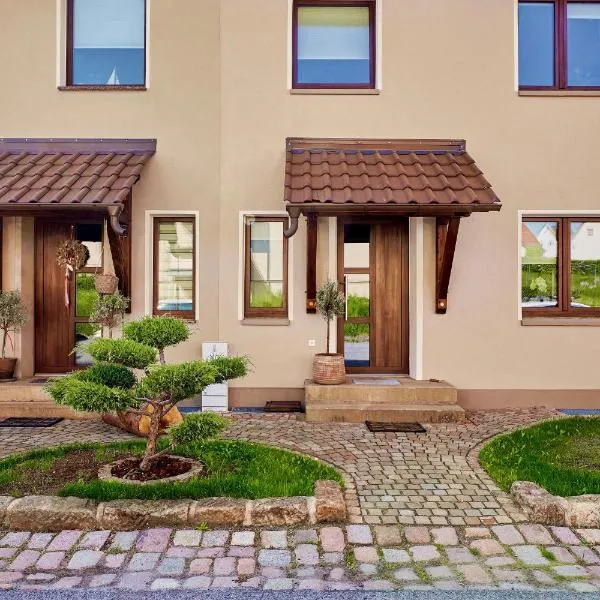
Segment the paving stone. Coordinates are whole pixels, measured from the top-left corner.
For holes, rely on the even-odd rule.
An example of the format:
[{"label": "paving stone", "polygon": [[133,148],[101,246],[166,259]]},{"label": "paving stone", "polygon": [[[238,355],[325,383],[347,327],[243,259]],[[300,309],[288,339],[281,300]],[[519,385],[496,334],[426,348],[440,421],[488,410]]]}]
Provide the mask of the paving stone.
[{"label": "paving stone", "polygon": [[193,547],[199,547],[201,540],[202,536],[202,532],[194,530],[180,530],[176,531],[173,542],[174,546]]},{"label": "paving stone", "polygon": [[238,583],[236,578],[228,576],[219,576],[214,578],[210,588],[223,589],[228,589],[238,587]]},{"label": "paving stone", "polygon": [[24,578],[24,574],[19,572],[0,572],[0,585],[7,585],[12,584]]},{"label": "paving stone", "polygon": [[468,564],[466,565],[458,565],[456,568],[462,575],[467,583],[476,584],[486,584],[491,583],[491,577],[480,565],[472,564]]},{"label": "paving stone", "polygon": [[444,549],[450,563],[457,564],[464,564],[473,563],[477,562],[477,558],[472,554],[468,548],[462,547],[448,547]]},{"label": "paving stone", "polygon": [[459,544],[458,537],[456,531],[453,527],[445,527],[441,528],[437,528],[430,530],[433,537],[433,542],[440,545],[447,546],[456,546]]},{"label": "paving stone", "polygon": [[241,558],[238,562],[237,568],[237,572],[239,576],[249,576],[254,574],[256,570],[256,562],[254,559],[246,558]]},{"label": "paving stone", "polygon": [[296,561],[299,565],[317,565],[319,562],[319,555],[318,550],[316,546],[311,544],[300,544],[294,550]]},{"label": "paving stone", "polygon": [[45,549],[52,540],[55,534],[47,533],[34,533],[28,543],[28,548],[37,550],[41,550]]},{"label": "paving stone", "polygon": [[493,576],[499,581],[508,582],[520,582],[525,581],[526,578],[523,572],[518,570],[513,569],[493,568],[492,571]]},{"label": "paving stone", "polygon": [[354,548],[354,554],[357,562],[362,563],[376,563],[379,561],[379,557],[376,548],[371,546],[360,546]]},{"label": "paving stone", "polygon": [[191,574],[201,575],[208,574],[210,571],[212,566],[213,560],[209,558],[201,558],[192,561],[189,569]]},{"label": "paving stone", "polygon": [[231,557],[224,557],[215,559],[213,567],[213,574],[216,576],[227,576],[231,575],[235,572],[236,566],[236,559]]},{"label": "paving stone", "polygon": [[181,558],[167,558],[163,558],[158,567],[158,572],[162,575],[182,575],[185,570],[185,559]]},{"label": "paving stone", "polygon": [[130,571],[146,571],[155,569],[156,565],[157,565],[160,558],[160,553],[135,553],[129,562],[128,569]]},{"label": "paving stone", "polygon": [[465,530],[465,538],[469,539],[480,538],[487,538],[491,537],[491,533],[490,529],[483,527],[467,527]]},{"label": "paving stone", "polygon": [[429,545],[422,545],[418,546],[411,546],[409,549],[410,552],[414,561],[419,562],[430,562],[440,560],[441,556],[439,552],[435,546]]},{"label": "paving stone", "polygon": [[214,531],[208,531],[203,533],[202,540],[202,547],[221,547],[225,545],[229,539],[229,532],[222,530],[216,530]]},{"label": "paving stone", "polygon": [[212,583],[212,579],[210,577],[202,576],[194,576],[186,579],[183,583],[182,587],[186,589],[208,589]]},{"label": "paving stone", "polygon": [[279,578],[275,579],[269,580],[265,582],[264,589],[267,590],[277,590],[275,591],[289,590],[293,589],[294,585],[294,580],[287,578]]},{"label": "paving stone", "polygon": [[342,563],[344,559],[344,555],[340,552],[327,552],[322,555],[323,563],[333,565]]},{"label": "paving stone", "polygon": [[18,548],[14,548],[4,547],[5,548],[0,548],[0,560],[9,559],[15,556],[19,549]]},{"label": "paving stone", "polygon": [[283,549],[287,547],[287,531],[283,530],[278,530],[274,531],[261,531],[261,545],[265,548],[272,548]]},{"label": "paving stone", "polygon": [[236,546],[253,546],[255,541],[255,531],[239,531],[232,534],[231,545]]},{"label": "paving stone", "polygon": [[91,578],[89,585],[90,588],[107,588],[112,586],[116,580],[117,576],[116,574],[103,574],[99,575],[96,575]]},{"label": "paving stone", "polygon": [[266,579],[275,578],[284,578],[287,572],[286,569],[276,567],[264,566],[260,568],[260,575]]},{"label": "paving stone", "polygon": [[48,552],[41,555],[41,556],[36,564],[36,568],[43,570],[54,570],[59,569],[62,562],[66,555],[66,552]]},{"label": "paving stone", "polygon": [[167,557],[180,558],[192,558],[196,556],[197,550],[193,547],[173,546],[167,549],[166,555]]},{"label": "paving stone", "polygon": [[75,530],[66,530],[59,533],[45,549],[50,552],[57,551],[68,551],[72,549],[81,536],[83,532]]},{"label": "paving stone", "polygon": [[425,527],[404,527],[404,535],[406,539],[409,544],[427,544],[431,542],[431,535],[429,530]]},{"label": "paving stone", "polygon": [[258,558],[258,562],[261,566],[284,567],[288,567],[291,562],[291,553],[286,550],[273,550],[265,549],[260,551]]},{"label": "paving stone", "polygon": [[539,583],[543,585],[551,585],[555,584],[555,581],[551,575],[544,571],[538,570],[531,570],[531,574],[535,579]]},{"label": "paving stone", "polygon": [[302,529],[294,531],[294,543],[295,545],[307,543],[318,542],[318,532],[314,529]]},{"label": "paving stone", "polygon": [[55,582],[52,587],[55,589],[71,589],[76,587],[80,585],[83,581],[82,577],[78,576],[72,576],[70,577],[64,577]]},{"label": "paving stone", "polygon": [[47,582],[52,581],[56,579],[56,575],[47,573],[35,573],[27,576],[27,581],[36,582]]},{"label": "paving stone", "polygon": [[10,570],[18,571],[22,571],[27,569],[35,565],[38,560],[40,556],[40,552],[33,550],[25,550],[20,552],[12,562],[9,567]]},{"label": "paving stone", "polygon": [[470,547],[477,555],[477,553],[484,557],[496,555],[505,554],[506,552],[505,548],[501,545],[495,540],[491,539],[477,539],[471,543]]},{"label": "paving stone", "polygon": [[379,525],[374,527],[375,536],[377,541],[377,544],[381,546],[398,546],[402,544],[402,535],[398,526],[393,526],[389,525],[387,526]]},{"label": "paving stone", "polygon": [[543,525],[535,524],[522,524],[517,527],[525,539],[528,543],[538,545],[550,545],[554,543],[554,541],[548,530]]},{"label": "paving stone", "polygon": [[428,575],[431,579],[451,579],[455,577],[454,573],[449,567],[445,566],[435,566],[431,567],[426,567],[426,571]]},{"label": "paving stone", "polygon": [[342,529],[338,527],[326,527],[321,529],[320,534],[321,546],[324,552],[343,552],[345,547],[344,535]]},{"label": "paving stone", "polygon": [[227,556],[239,558],[254,558],[256,554],[256,549],[252,546],[230,546],[227,552]]},{"label": "paving stone", "polygon": [[373,543],[373,539],[370,527],[367,525],[349,525],[346,529],[348,543],[353,544],[360,544],[369,545]]},{"label": "paving stone", "polygon": [[570,528],[566,527],[559,527],[553,526],[549,528],[551,532],[556,539],[563,544],[570,545],[577,545],[581,544],[581,540],[578,537]]},{"label": "paving stone", "polygon": [[378,570],[376,565],[371,563],[363,563],[358,565],[358,572],[362,575],[369,577],[374,576]]},{"label": "paving stone", "polygon": [[108,539],[111,533],[110,531],[93,531],[84,535],[80,541],[77,547],[84,549],[97,550],[101,550],[104,545]]},{"label": "paving stone", "polygon": [[153,578],[154,574],[150,572],[137,572],[135,573],[126,573],[122,575],[117,584],[118,587],[121,588],[135,591],[136,590],[144,590],[148,586]]},{"label": "paving stone", "polygon": [[568,587],[575,591],[580,593],[593,592],[598,592],[598,588],[588,583],[584,582],[568,582]]},{"label": "paving stone", "polygon": [[253,577],[249,579],[242,583],[240,587],[247,588],[260,588],[262,584],[262,579],[259,577]]},{"label": "paving stone", "polygon": [[419,581],[419,578],[415,571],[409,568],[403,568],[396,570],[393,574],[393,578],[399,581],[404,582],[408,582]]},{"label": "paving stone", "polygon": [[303,579],[298,582],[297,590],[316,591],[324,591],[326,587],[326,583],[322,580],[316,579]]},{"label": "paving stone", "polygon": [[563,547],[557,546],[552,546],[548,547],[548,551],[554,556],[557,562],[565,563],[569,564],[578,562],[573,554],[567,549]]},{"label": "paving stone", "polygon": [[516,546],[511,548],[512,551],[518,559],[526,565],[531,566],[545,566],[549,564],[549,561],[541,553],[540,549],[534,546],[528,545]]},{"label": "paving stone", "polygon": [[492,530],[502,544],[509,545],[525,544],[525,540],[519,531],[512,525],[500,525],[498,526],[493,526]]},{"label": "paving stone", "polygon": [[68,564],[66,569],[73,570],[82,570],[96,567],[97,565],[104,556],[103,552],[92,550],[81,550],[76,552],[75,552]]},{"label": "paving stone", "polygon": [[576,529],[577,533],[582,537],[585,542],[592,544],[600,544],[600,529]]},{"label": "paving stone", "polygon": [[110,548],[119,550],[126,551],[132,549],[140,532],[135,531],[129,532],[116,532],[112,542]]},{"label": "paving stone", "polygon": [[156,528],[154,529],[150,529],[142,532],[136,544],[136,548],[138,552],[146,552],[150,553],[163,552],[167,549],[172,530],[163,528]]},{"label": "paving stone", "polygon": [[223,547],[211,547],[209,548],[202,548],[197,551],[196,556],[199,558],[219,558],[225,556],[225,551]]},{"label": "paving stone", "polygon": [[409,563],[411,559],[407,551],[402,549],[388,548],[383,548],[383,560],[390,564],[400,564]]},{"label": "paving stone", "polygon": [[572,546],[570,549],[577,558],[584,563],[589,565],[600,564],[600,557],[590,548],[583,546]]},{"label": "paving stone", "polygon": [[496,556],[489,558],[485,562],[485,564],[490,567],[499,567],[512,565],[516,562],[514,558],[509,556],[505,555],[503,556]]},{"label": "paving stone", "polygon": [[180,587],[180,583],[178,580],[169,578],[158,578],[151,583],[150,589],[153,591],[158,590],[162,590],[177,589]]},{"label": "paving stone", "polygon": [[28,532],[8,532],[0,541],[0,546],[7,546],[17,548],[23,546],[29,539],[32,533]]},{"label": "paving stone", "polygon": [[558,575],[562,577],[590,577],[590,573],[583,567],[579,565],[560,565],[551,568]]},{"label": "paving stone", "polygon": [[123,553],[118,554],[109,554],[104,557],[104,567],[108,569],[121,569],[125,562],[127,558],[127,554]]}]

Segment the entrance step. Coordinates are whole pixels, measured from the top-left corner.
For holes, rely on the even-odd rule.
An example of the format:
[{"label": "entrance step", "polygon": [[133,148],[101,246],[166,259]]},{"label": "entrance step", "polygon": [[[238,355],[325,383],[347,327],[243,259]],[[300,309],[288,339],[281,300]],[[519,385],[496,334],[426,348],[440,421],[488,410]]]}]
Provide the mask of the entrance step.
[{"label": "entrance step", "polygon": [[452,405],[418,404],[395,407],[379,404],[365,403],[314,406],[306,405],[306,421],[360,423],[367,420],[379,422],[393,422],[444,423],[463,421],[465,414],[464,409],[458,405]]}]

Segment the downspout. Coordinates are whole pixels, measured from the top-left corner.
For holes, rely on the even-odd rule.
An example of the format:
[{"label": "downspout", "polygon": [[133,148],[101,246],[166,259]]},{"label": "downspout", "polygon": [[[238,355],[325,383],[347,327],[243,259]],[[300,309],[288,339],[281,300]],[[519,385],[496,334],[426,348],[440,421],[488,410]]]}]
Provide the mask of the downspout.
[{"label": "downspout", "polygon": [[126,227],[120,222],[119,218],[123,210],[123,206],[120,204],[116,205],[112,205],[108,207],[109,219],[111,227],[116,234],[120,236],[125,236],[127,231]]},{"label": "downspout", "polygon": [[293,206],[294,207],[288,206],[287,211],[289,215],[289,223],[288,227],[284,231],[284,237],[289,238],[293,237],[296,233],[298,229],[299,223],[299,219],[301,212],[301,208]]}]

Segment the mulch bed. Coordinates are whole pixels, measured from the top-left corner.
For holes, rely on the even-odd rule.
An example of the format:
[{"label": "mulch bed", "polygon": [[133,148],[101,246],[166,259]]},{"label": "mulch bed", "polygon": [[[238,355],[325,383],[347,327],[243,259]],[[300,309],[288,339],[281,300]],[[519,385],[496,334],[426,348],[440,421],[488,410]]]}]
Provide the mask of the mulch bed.
[{"label": "mulch bed", "polygon": [[138,468],[141,462],[141,458],[136,457],[126,460],[115,466],[112,470],[112,475],[121,478],[137,481],[153,481],[181,475],[190,471],[192,465],[188,461],[184,461],[172,456],[167,455],[159,457],[151,463],[151,471],[143,472]]}]

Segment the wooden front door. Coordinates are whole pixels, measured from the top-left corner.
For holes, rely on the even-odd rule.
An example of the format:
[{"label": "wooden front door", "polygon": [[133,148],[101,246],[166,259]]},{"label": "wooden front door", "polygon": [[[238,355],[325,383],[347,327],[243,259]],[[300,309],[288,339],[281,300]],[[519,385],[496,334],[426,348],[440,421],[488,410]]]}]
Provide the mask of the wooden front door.
[{"label": "wooden front door", "polygon": [[358,373],[391,373],[406,374],[409,370],[409,331],[408,302],[409,296],[408,223],[406,219],[371,221],[340,220],[338,230],[338,269],[339,281],[346,294],[346,316],[340,319],[338,327],[338,352],[344,353],[347,371]]},{"label": "wooden front door", "polygon": [[[64,373],[89,363],[89,356],[75,351],[76,343],[100,334],[100,328],[96,325],[89,323],[89,317],[94,299],[97,295],[93,285],[94,272],[102,270],[103,248],[103,222],[74,223],[61,222],[37,219],[35,230],[35,368],[37,373]],[[75,237],[84,243],[90,252],[90,258],[85,268],[70,277],[65,288],[65,270],[57,265],[56,253],[59,246],[71,237]]]}]

